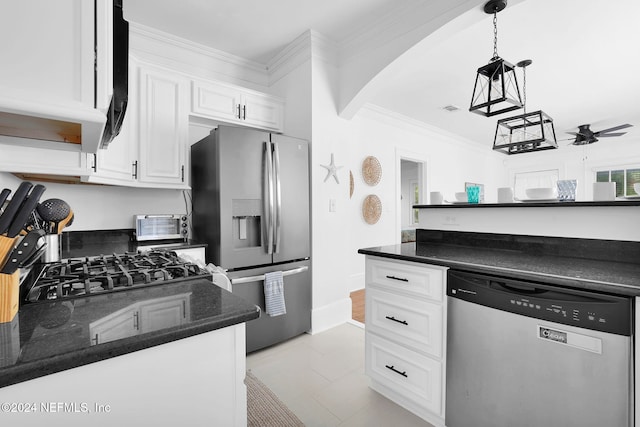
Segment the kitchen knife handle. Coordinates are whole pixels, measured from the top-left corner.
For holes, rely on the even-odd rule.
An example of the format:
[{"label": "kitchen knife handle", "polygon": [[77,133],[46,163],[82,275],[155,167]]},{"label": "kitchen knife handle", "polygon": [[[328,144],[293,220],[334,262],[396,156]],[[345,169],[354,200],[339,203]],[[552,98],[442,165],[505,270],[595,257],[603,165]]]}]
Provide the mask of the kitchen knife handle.
[{"label": "kitchen knife handle", "polygon": [[14,237],[18,235],[28,220],[31,214],[37,206],[40,198],[46,189],[46,187],[38,183],[33,189],[27,199],[25,200],[17,214],[15,215],[7,233],[8,237]]},{"label": "kitchen knife handle", "polygon": [[27,181],[23,181],[19,186],[5,210],[0,217],[0,234],[7,232],[16,214],[22,205],[30,189],[32,188],[33,184]]},{"label": "kitchen knife handle", "polygon": [[4,188],[0,194],[0,210],[11,192],[11,190],[7,188]]}]

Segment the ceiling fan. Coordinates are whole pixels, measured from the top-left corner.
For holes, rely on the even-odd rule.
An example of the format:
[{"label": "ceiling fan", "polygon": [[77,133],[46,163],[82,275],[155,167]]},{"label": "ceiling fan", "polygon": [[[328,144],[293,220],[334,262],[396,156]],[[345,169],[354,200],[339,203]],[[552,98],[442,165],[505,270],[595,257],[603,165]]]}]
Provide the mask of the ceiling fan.
[{"label": "ceiling fan", "polygon": [[590,124],[578,125],[578,132],[566,132],[567,134],[574,135],[576,139],[571,143],[574,145],[584,145],[593,143],[598,141],[598,137],[606,137],[621,136],[627,133],[625,132],[613,132],[615,131],[627,128],[633,126],[630,124],[624,124],[594,132],[590,128]]}]

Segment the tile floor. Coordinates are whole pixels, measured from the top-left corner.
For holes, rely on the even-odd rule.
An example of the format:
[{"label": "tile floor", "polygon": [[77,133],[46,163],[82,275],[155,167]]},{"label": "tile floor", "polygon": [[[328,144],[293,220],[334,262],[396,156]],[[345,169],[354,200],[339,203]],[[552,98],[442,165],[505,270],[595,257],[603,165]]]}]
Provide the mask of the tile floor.
[{"label": "tile floor", "polygon": [[281,344],[250,354],[247,358],[247,368],[266,385],[309,427],[320,426],[392,426],[397,427],[414,426],[431,427],[431,425],[372,390],[368,386],[368,380],[364,373],[364,328],[355,322],[341,325],[324,332],[313,335],[304,334]]}]

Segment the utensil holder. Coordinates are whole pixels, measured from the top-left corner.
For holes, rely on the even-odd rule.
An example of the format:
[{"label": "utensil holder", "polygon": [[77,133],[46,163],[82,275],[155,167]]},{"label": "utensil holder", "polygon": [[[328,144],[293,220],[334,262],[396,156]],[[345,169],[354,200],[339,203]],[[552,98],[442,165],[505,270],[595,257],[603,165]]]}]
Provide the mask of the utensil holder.
[{"label": "utensil holder", "polygon": [[45,251],[42,257],[43,262],[47,263],[60,261],[61,257],[61,253],[60,236],[59,234],[45,234],[46,247]]},{"label": "utensil holder", "polygon": [[12,322],[19,309],[19,283],[20,269],[11,274],[0,274],[0,323]]}]

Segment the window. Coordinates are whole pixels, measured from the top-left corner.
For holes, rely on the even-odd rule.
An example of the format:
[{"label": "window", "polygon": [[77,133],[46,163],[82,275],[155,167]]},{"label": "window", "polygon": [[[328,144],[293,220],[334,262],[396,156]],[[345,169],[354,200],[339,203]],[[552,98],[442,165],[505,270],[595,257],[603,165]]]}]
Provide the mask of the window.
[{"label": "window", "polygon": [[635,196],[639,195],[634,191],[633,185],[636,183],[640,183],[640,167],[629,168],[621,167],[620,168],[601,170],[596,170],[596,182],[616,182],[616,197],[622,197]]}]

